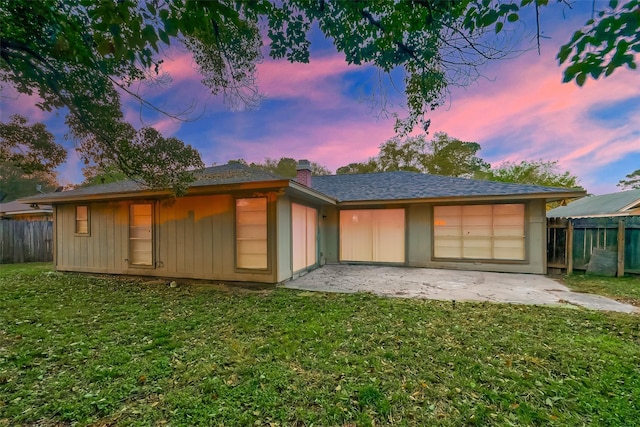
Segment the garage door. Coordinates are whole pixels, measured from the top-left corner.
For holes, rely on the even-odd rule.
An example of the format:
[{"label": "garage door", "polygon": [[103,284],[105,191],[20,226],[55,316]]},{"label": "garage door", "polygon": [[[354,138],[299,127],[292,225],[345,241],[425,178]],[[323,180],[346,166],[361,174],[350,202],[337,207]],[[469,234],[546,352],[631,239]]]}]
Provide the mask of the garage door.
[{"label": "garage door", "polygon": [[340,260],[345,261],[384,262],[405,263],[405,214],[404,209],[371,209],[367,210],[340,210]]}]

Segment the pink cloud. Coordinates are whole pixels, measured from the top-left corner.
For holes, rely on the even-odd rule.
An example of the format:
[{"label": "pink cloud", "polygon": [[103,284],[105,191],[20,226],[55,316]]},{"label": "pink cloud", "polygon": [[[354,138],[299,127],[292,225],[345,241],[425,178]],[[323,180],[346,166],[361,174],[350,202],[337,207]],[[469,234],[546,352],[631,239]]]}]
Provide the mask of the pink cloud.
[{"label": "pink cloud", "polygon": [[303,98],[317,103],[323,108],[333,108],[343,100],[340,95],[341,79],[348,71],[362,70],[362,68],[347,64],[343,55],[336,54],[328,57],[313,58],[309,64],[299,63],[290,63],[282,60],[278,61],[268,60],[258,66],[258,83],[261,91],[271,99],[294,98]]},{"label": "pink cloud", "polygon": [[588,81],[582,88],[573,83],[561,84],[562,72],[551,55],[539,57],[529,54],[501,65],[500,73],[495,82],[481,84],[477,87],[468,88],[464,93],[455,91],[450,109],[436,111],[432,116],[432,130],[442,130],[462,139],[479,142],[484,149],[502,153],[487,159],[493,163],[524,160],[559,160],[560,167],[570,170],[579,176],[589,176],[594,169],[608,164],[631,154],[640,152],[640,117],[631,117],[626,127],[607,127],[591,118],[589,112],[595,105],[607,105],[633,97],[640,97],[640,74],[631,70],[618,70],[610,77],[596,81]]},{"label": "pink cloud", "polygon": [[4,121],[8,121],[11,115],[19,114],[29,118],[31,123],[43,121],[50,117],[52,113],[44,111],[35,105],[43,100],[36,94],[31,95],[21,94],[17,92],[13,86],[4,84],[0,90],[0,118]]}]

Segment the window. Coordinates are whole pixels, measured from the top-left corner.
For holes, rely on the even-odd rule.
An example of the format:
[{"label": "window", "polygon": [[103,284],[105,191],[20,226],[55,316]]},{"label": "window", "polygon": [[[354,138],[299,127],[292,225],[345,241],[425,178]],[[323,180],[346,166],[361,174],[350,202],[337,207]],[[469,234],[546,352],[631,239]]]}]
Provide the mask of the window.
[{"label": "window", "polygon": [[76,213],[75,234],[89,235],[89,211],[88,206],[76,206]]},{"label": "window", "polygon": [[434,257],[439,258],[510,260],[525,260],[524,204],[497,204],[490,205],[438,206],[434,207]]},{"label": "window", "polygon": [[317,211],[316,209],[292,203],[292,245],[293,271],[297,271],[316,264],[317,260]]},{"label": "window", "polygon": [[367,210],[340,210],[340,258],[343,261],[386,262],[405,263],[405,209],[369,209]]},{"label": "window", "polygon": [[153,250],[152,215],[153,211],[152,204],[131,204],[130,209],[129,242],[129,264],[135,266],[153,266]]},{"label": "window", "polygon": [[243,198],[236,200],[236,264],[238,268],[251,269],[267,269],[268,265],[267,260],[267,198]]}]

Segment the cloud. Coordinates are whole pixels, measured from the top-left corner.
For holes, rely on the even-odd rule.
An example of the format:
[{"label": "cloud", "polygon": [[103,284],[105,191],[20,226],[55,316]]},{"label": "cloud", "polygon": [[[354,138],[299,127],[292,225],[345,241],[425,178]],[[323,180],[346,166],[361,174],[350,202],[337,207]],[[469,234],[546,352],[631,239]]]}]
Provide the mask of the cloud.
[{"label": "cloud", "polygon": [[312,58],[310,63],[291,63],[281,60],[268,60],[258,66],[258,82],[261,92],[265,93],[269,99],[283,99],[302,98],[317,103],[322,108],[326,109],[336,107],[342,102],[341,91],[344,87],[342,79],[346,73],[353,71],[361,71],[361,67],[347,64],[343,55],[335,54],[327,57]]},{"label": "cloud", "polygon": [[[573,83],[561,84],[562,72],[551,55],[539,56],[528,54],[515,60],[501,64],[496,81],[469,88],[465,91],[455,91],[450,109],[436,111],[433,115],[433,128],[445,131],[458,138],[479,142],[483,148],[482,154],[489,153],[487,160],[493,163],[524,160],[559,160],[560,167],[588,179],[597,169],[631,154],[640,152],[640,112],[625,110],[626,120],[614,126],[601,120],[594,120],[591,111],[599,106],[615,108],[616,104],[624,105],[628,100],[640,96],[640,74],[631,70],[619,69],[612,76],[597,81],[589,80],[582,88]],[[612,183],[611,192],[615,190]]]},{"label": "cloud", "polygon": [[29,95],[18,93],[12,85],[3,84],[0,90],[0,119],[6,123],[11,115],[19,114],[29,118],[31,123],[40,122],[50,117],[52,113],[44,111],[35,105],[43,100],[37,94]]}]

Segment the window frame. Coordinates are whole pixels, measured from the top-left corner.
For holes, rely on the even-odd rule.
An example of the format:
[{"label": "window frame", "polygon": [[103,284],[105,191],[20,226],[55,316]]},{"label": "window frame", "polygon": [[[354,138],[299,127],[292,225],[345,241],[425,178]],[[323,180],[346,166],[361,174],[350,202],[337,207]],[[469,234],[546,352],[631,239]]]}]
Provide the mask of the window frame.
[{"label": "window frame", "polygon": [[[128,206],[128,228],[127,226],[128,233],[127,237],[128,247],[128,256],[127,261],[129,268],[133,268],[152,269],[156,268],[155,257],[156,259],[155,248],[156,243],[155,228],[156,221],[155,214],[155,204],[149,200],[144,202],[140,202],[130,203]],[[135,226],[132,225],[133,209],[134,206],[139,206],[142,205],[149,205],[151,211],[150,216],[151,222],[149,226],[150,228],[150,235],[151,257],[150,264],[141,264],[132,262],[132,243],[131,245],[132,237],[131,229]]]},{"label": "window frame", "polygon": [[[292,200],[291,205],[291,268],[294,273],[311,269],[319,265],[319,217],[320,213],[317,208],[293,201]],[[304,246],[305,266],[297,269],[295,264],[294,253],[294,205],[303,209],[305,216],[305,244]],[[310,226],[312,224],[313,234],[313,262],[309,264],[309,236]],[[310,225],[309,217],[309,212],[313,212],[313,220]]]},{"label": "window frame", "polygon": [[[406,265],[408,257],[408,246],[409,242],[408,235],[408,210],[406,206],[401,205],[399,206],[389,206],[357,207],[340,209],[338,213],[338,228],[339,232],[338,247],[338,259],[340,263],[365,264],[396,265]],[[371,214],[372,226],[369,230],[371,232],[368,236],[371,244],[371,260],[362,260],[346,259],[343,244],[346,244],[344,228],[345,226],[343,215],[351,215],[359,213]],[[379,231],[380,217],[374,214],[382,211],[401,211],[402,215],[402,230],[401,234],[402,240],[402,256],[397,260],[386,261],[380,260],[377,243],[381,240],[376,232]]]},{"label": "window frame", "polygon": [[[74,229],[74,233],[76,236],[87,237],[91,235],[90,209],[88,205],[75,205],[75,214]],[[78,217],[78,208],[85,208],[86,216],[83,220]],[[79,231],[78,225],[81,221],[86,222],[86,231],[83,232]]]},{"label": "window frame", "polygon": [[[271,246],[270,248],[271,240],[269,227],[270,211],[269,197],[265,195],[261,195],[257,196],[238,197],[234,198],[234,267],[236,272],[243,273],[271,273]],[[265,235],[264,239],[253,239],[254,240],[264,240],[265,250],[265,267],[253,267],[241,266],[239,263],[239,246],[238,242],[244,240],[248,241],[252,239],[246,238],[240,238],[238,234],[239,229],[238,224],[239,211],[238,210],[238,202],[242,200],[250,200],[253,199],[263,199],[265,203],[264,215],[265,223]]]},{"label": "window frame", "polygon": [[[529,218],[529,204],[523,201],[511,201],[502,203],[485,203],[463,204],[445,204],[433,205],[431,211],[431,231],[432,235],[431,244],[431,259],[434,261],[450,261],[461,262],[484,263],[507,264],[525,264],[529,263],[529,255],[528,240],[529,232],[527,219]],[[495,214],[495,207],[502,205],[522,205],[522,229],[523,233],[522,240],[523,258],[517,258],[511,259],[490,257],[492,258],[452,257],[448,257],[436,256],[436,208],[441,207],[458,207],[462,208],[472,206],[491,206],[491,212],[492,233],[489,237],[492,243],[491,247],[492,255],[495,248],[494,239],[496,238],[495,231],[493,227]],[[460,236],[460,242],[464,245],[464,236]],[[461,221],[461,228],[463,226]]]}]

